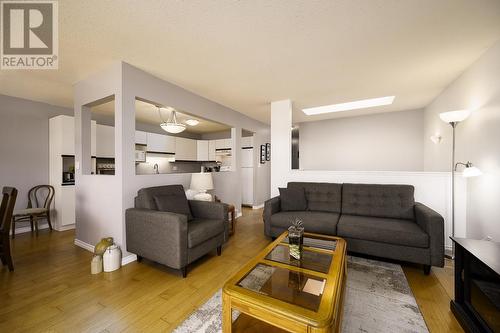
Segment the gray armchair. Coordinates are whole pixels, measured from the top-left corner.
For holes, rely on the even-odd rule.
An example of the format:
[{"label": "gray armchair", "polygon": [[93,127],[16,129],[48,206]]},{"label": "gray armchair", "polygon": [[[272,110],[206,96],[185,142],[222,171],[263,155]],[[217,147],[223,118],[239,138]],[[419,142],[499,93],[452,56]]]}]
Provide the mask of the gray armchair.
[{"label": "gray armchair", "polygon": [[221,203],[187,200],[182,185],[170,185],[140,189],[135,200],[135,208],[126,209],[126,227],[127,251],[136,254],[140,262],[143,257],[181,271],[184,278],[187,273],[187,266],[194,261],[212,250],[217,249],[217,254],[221,255],[222,245],[228,238],[229,233],[228,224],[228,206]]}]

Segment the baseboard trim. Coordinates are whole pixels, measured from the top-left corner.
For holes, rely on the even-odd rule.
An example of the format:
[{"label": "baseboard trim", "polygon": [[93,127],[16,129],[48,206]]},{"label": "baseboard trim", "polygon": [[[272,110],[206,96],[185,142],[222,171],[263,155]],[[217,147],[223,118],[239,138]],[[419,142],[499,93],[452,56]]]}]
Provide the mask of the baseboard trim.
[{"label": "baseboard trim", "polygon": [[[92,246],[92,245],[77,239],[75,239],[74,242],[75,245],[84,249],[88,251],[93,253],[94,251],[94,246]],[[122,266],[126,265],[132,262],[137,261],[137,255],[133,254],[130,254],[125,257],[122,258],[121,263]]]},{"label": "baseboard trim", "polygon": [[260,209],[264,207],[264,204],[259,204],[261,205],[256,205],[252,206],[252,209],[256,210],[254,209]]},{"label": "baseboard trim", "polygon": [[65,231],[75,229],[75,224],[70,224],[72,225],[68,225],[62,226],[58,228],[55,228],[54,226],[54,230],[61,231]]},{"label": "baseboard trim", "polygon": [[[30,232],[31,232],[31,226],[28,226],[24,227],[16,228],[15,231],[16,235],[25,233]],[[38,227],[39,230],[45,229],[49,229],[48,224],[40,224]],[[12,235],[12,229],[10,232],[10,235]]]},{"label": "baseboard trim", "polygon": [[90,252],[94,252],[94,246],[85,242],[82,241],[78,239],[75,239],[74,242],[75,245],[84,249]]},{"label": "baseboard trim", "polygon": [[128,256],[122,258],[122,263],[121,261],[122,266],[126,265],[135,261],[137,261],[137,255],[133,254],[129,254]]}]

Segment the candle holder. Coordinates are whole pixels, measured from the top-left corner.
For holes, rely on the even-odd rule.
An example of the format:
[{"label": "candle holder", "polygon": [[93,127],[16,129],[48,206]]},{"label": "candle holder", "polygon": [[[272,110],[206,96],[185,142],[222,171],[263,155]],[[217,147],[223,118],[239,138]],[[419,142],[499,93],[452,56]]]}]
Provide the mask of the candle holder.
[{"label": "candle holder", "polygon": [[296,260],[301,260],[302,256],[303,246],[303,240],[304,228],[300,219],[296,219],[288,229],[289,249],[289,253],[292,258]]}]

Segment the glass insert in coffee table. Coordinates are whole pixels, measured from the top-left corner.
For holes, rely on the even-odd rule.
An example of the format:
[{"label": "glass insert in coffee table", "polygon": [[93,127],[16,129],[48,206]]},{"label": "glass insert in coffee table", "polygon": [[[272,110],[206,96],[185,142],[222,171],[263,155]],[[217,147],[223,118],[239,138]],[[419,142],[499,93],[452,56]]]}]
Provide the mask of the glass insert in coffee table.
[{"label": "glass insert in coffee table", "polygon": [[283,268],[270,266],[263,264],[259,264],[252,270],[238,284],[239,286],[271,297],[291,304],[297,305],[310,310],[317,311],[320,303],[325,283],[325,279],[310,275],[302,272],[298,272]]},{"label": "glass insert in coffee table", "polygon": [[319,252],[304,246],[301,259],[297,260],[290,256],[289,251],[289,245],[285,243],[281,243],[276,246],[265,258],[265,259],[307,269],[323,273],[328,273],[330,266],[332,258],[332,254],[330,253]]}]

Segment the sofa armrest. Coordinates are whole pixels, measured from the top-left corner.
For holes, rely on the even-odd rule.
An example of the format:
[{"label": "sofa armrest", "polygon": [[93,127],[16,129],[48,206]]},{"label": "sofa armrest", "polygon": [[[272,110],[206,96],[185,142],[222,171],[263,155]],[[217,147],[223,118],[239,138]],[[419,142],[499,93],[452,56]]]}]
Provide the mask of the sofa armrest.
[{"label": "sofa armrest", "polygon": [[281,197],[277,196],[266,201],[264,205],[263,217],[264,225],[264,231],[266,236],[271,237],[271,216],[281,211],[281,207],[280,198]]},{"label": "sofa armrest", "polygon": [[444,266],[444,219],[440,214],[421,203],[416,202],[415,205],[415,215],[417,224],[428,234],[430,242],[431,265],[442,267]]},{"label": "sofa armrest", "polygon": [[188,223],[185,215],[146,209],[131,208],[126,210],[126,237],[127,251],[157,262],[161,263],[173,268],[179,269],[187,265],[187,249],[188,251],[187,239]]}]

